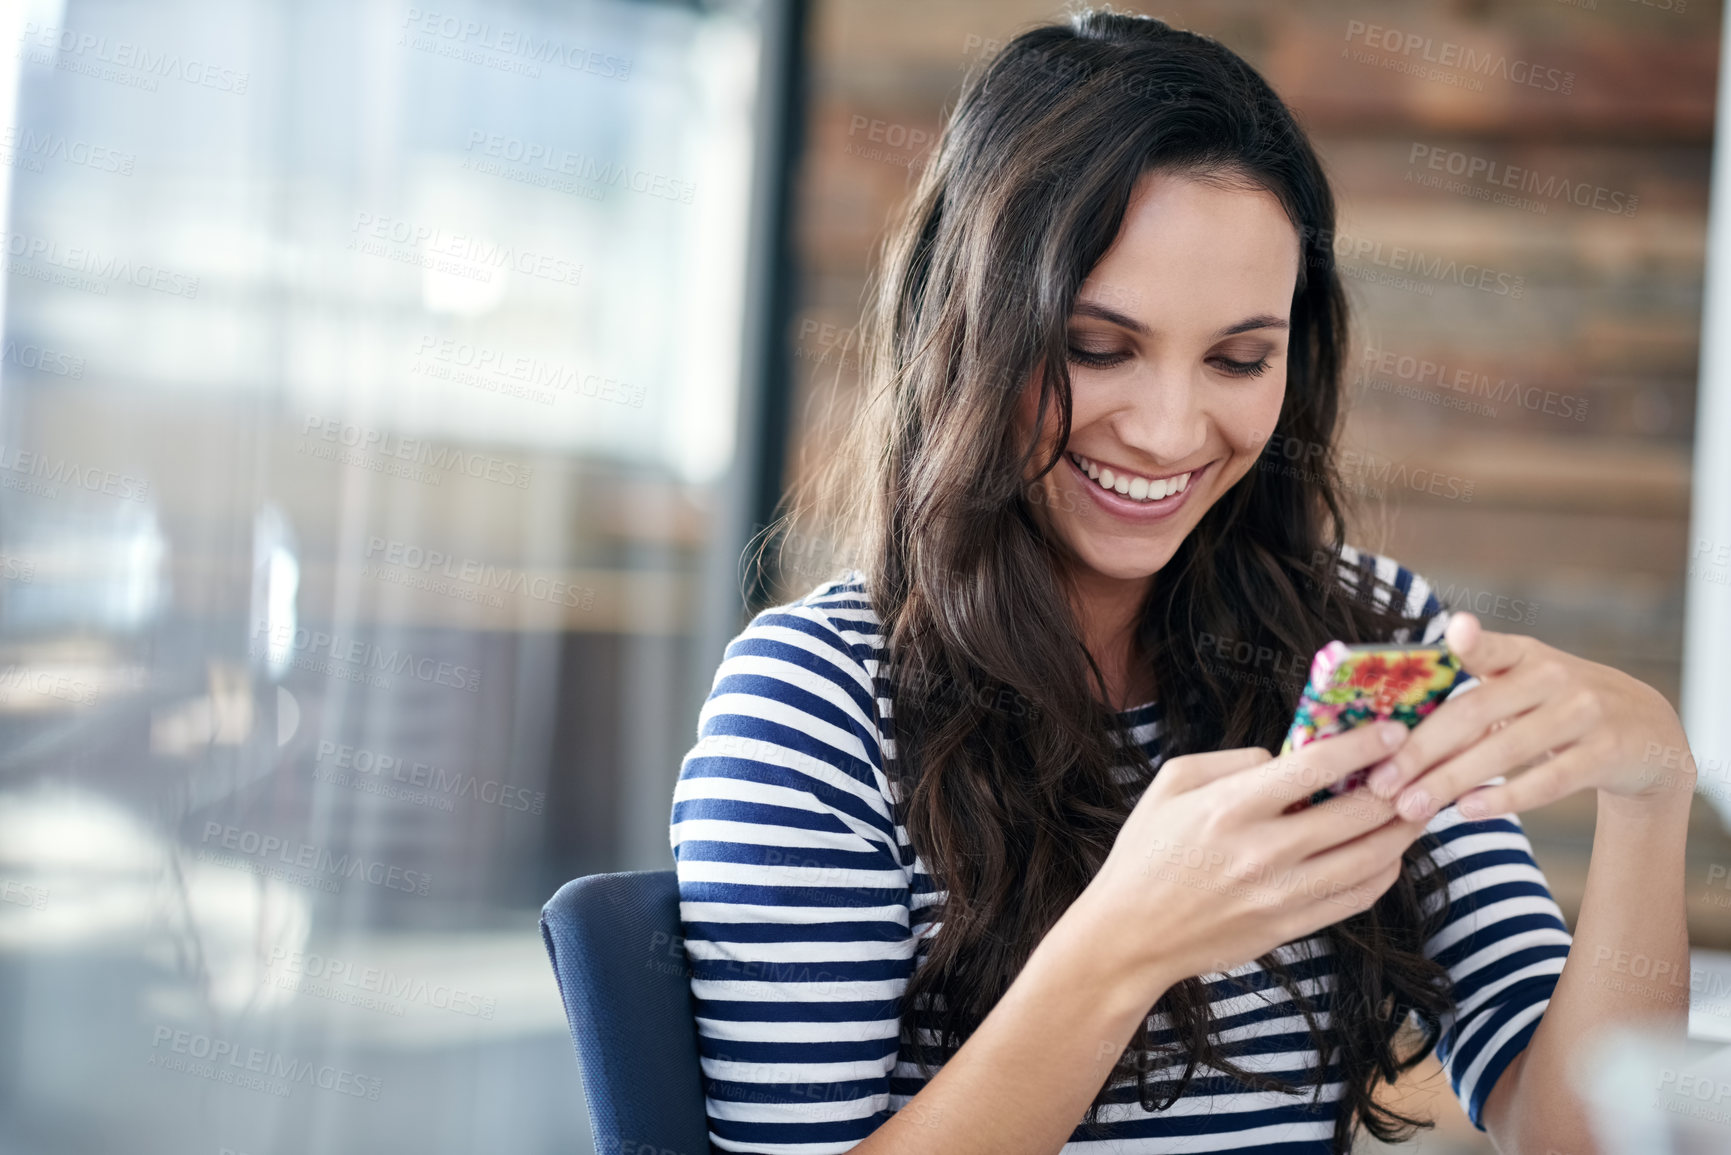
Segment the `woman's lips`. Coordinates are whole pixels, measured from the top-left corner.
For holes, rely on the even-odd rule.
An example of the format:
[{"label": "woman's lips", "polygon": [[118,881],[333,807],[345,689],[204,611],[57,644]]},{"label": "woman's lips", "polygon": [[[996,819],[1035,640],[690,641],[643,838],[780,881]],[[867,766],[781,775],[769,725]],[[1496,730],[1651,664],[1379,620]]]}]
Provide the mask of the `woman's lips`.
[{"label": "woman's lips", "polygon": [[1178,493],[1155,501],[1138,501],[1104,488],[1081,468],[1070,453],[1066,452],[1064,458],[1073,475],[1102,510],[1123,520],[1138,523],[1156,522],[1171,517],[1185,505],[1194,491],[1208,478],[1214,462],[1210,462],[1192,472],[1185,488]]}]

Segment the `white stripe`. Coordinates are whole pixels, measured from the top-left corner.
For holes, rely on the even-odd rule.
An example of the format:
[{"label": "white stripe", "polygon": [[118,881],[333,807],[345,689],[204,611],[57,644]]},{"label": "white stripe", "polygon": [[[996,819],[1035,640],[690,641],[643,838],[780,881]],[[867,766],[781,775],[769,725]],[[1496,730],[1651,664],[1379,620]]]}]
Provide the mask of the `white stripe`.
[{"label": "white stripe", "polygon": [[[843,1100],[814,1098],[797,1098],[788,1103],[744,1102],[725,1100],[712,1100],[714,1107],[710,1113],[715,1118],[729,1121],[779,1124],[829,1122],[868,1118],[879,1110],[889,1106],[887,1093]],[[802,1151],[808,1149],[803,1145],[796,1149]],[[789,1082],[801,1082],[805,1080],[783,1080]]]},{"label": "white stripe", "polygon": [[1469,999],[1463,1000],[1458,1004],[1456,1015],[1472,1015],[1484,1004],[1494,999],[1504,990],[1530,978],[1542,975],[1554,974],[1561,975],[1564,959],[1545,959],[1514,971],[1492,983],[1488,984]]},{"label": "white stripe", "polygon": [[[765,622],[750,635],[751,646],[732,645],[720,668],[730,674],[745,673],[765,674],[786,680],[795,679],[830,682],[830,675],[851,682],[869,694],[872,686],[863,669],[838,641],[833,643],[790,625]],[[819,660],[821,672],[791,658],[777,654],[760,652],[769,644],[803,652]],[[813,615],[809,613],[787,615],[799,620],[812,621]]]},{"label": "white stripe", "polygon": [[692,984],[693,997],[720,1002],[765,1002],[774,1001],[812,1003],[868,1001],[899,997],[905,984],[899,980],[772,982],[749,980],[711,980],[693,977]]},{"label": "white stripe", "polygon": [[[682,881],[730,884],[822,888],[887,890],[906,886],[906,877],[898,870],[867,871],[825,866],[807,866],[783,864],[760,865],[755,863],[694,859],[680,862],[679,877]],[[852,907],[840,907],[845,918]]]},{"label": "white stripe", "polygon": [[908,912],[906,907],[900,904],[840,908],[832,906],[803,906],[788,904],[763,905],[759,904],[680,900],[681,920],[687,923],[730,923],[745,924],[818,923],[845,921],[882,922],[905,922]]},{"label": "white stripe", "polygon": [[[1223,1151],[1249,1151],[1261,1146],[1275,1143],[1326,1140],[1332,1133],[1332,1123],[1321,1119],[1302,1123],[1278,1124],[1217,1134],[1152,1139],[1147,1141],[1119,1140],[1107,1149],[1116,1152],[1133,1151],[1177,1155]],[[1078,1153],[1098,1149],[1096,1143],[1068,1143],[1061,1149],[1061,1153]]]},{"label": "white stripe", "polygon": [[[897,943],[880,943],[875,940],[860,942],[834,942],[823,940],[792,942],[715,943],[703,940],[687,939],[683,944],[686,955],[695,961],[734,963],[757,966],[799,964],[821,967],[908,959],[915,953],[906,939]],[[860,952],[859,948],[864,945],[885,947],[881,952]],[[808,982],[788,985],[813,985]]]},{"label": "white stripe", "polygon": [[[701,713],[702,722],[725,716],[757,718],[799,730],[823,745],[864,762],[870,762],[862,740],[853,730],[842,728],[808,713],[789,703],[764,699],[757,695],[740,693],[723,693],[711,697]],[[794,678],[775,674],[764,675],[800,688],[810,688]],[[855,710],[849,710],[850,720],[863,721]],[[764,738],[759,744],[773,747],[780,744]],[[725,734],[711,737],[726,739]]]},{"label": "white stripe", "polygon": [[761,1022],[711,1018],[699,1015],[696,1020],[703,1036],[719,1041],[735,1042],[802,1043],[853,1042],[891,1038],[899,1034],[896,1019],[874,1019],[798,1022],[765,1021]]},{"label": "white stripe", "polygon": [[1540,1017],[1548,1004],[1548,1000],[1527,1005],[1511,1016],[1478,1052],[1477,1057],[1470,1068],[1461,1078],[1460,1097],[1463,1109],[1467,1109],[1480,1077],[1503,1045],[1527,1025]]},{"label": "white stripe", "polygon": [[[721,1151],[747,1151],[763,1155],[841,1155],[857,1146],[857,1141],[843,1141],[836,1143],[824,1143],[820,1142],[792,1144],[752,1141],[742,1144],[720,1140],[712,1130],[709,1135],[710,1142]],[[714,1117],[721,1117],[716,1110],[712,1099],[710,1113]]]},{"label": "white stripe", "polygon": [[[775,1063],[726,1061],[705,1057],[700,1060],[703,1072],[713,1078],[729,1081],[746,1082],[836,1082],[876,1078],[885,1075],[887,1068],[883,1062],[876,1060],[861,1060],[827,1063]],[[721,1098],[717,1103],[737,1102]]]},{"label": "white stripe", "polygon": [[[726,717],[768,720],[804,734],[872,770],[866,780],[775,743],[710,736],[694,744],[686,758],[733,756],[785,768],[786,784],[768,784],[719,775],[680,778],[672,797],[693,815],[669,826],[681,884],[831,888],[843,894],[909,887],[907,902],[884,902],[868,907],[681,900],[681,920],[738,926],[839,927],[889,922],[909,928],[896,941],[800,939],[788,942],[687,941],[689,959],[744,967],[786,963],[813,969],[919,958],[924,937],[936,932],[944,890],[915,895],[910,888],[933,883],[925,863],[908,847],[906,827],[894,822],[893,787],[881,767],[893,765],[894,746],[846,687],[856,684],[875,699],[883,634],[863,591],[841,588],[863,576],[850,569],[798,601],[764,613],[794,615],[821,627],[816,633],[755,621],[747,633],[819,656],[842,683],[784,660],[740,653],[722,663],[716,678],[755,674],[811,694],[853,722],[853,729],[821,721],[786,703],[751,693],[713,694],[704,705],[698,727]],[[914,1096],[880,1094],[825,1101],[823,1084],[849,1080],[919,1080],[919,1067],[898,1052],[878,1060],[846,1062],[750,1062],[704,1059],[706,1074],[742,1084],[777,1082],[810,1084],[813,1097],[788,1103],[710,1101],[711,1117],[742,1123],[804,1123],[869,1118],[877,1111],[904,1107]],[[768,982],[742,974],[739,979],[691,979],[695,996],[714,1003],[777,1002],[824,1004],[897,1000],[905,993],[905,980]],[[1514,1009],[1505,1021],[1497,1004],[1517,983],[1561,969],[1561,957],[1497,979],[1448,1017],[1457,1049],[1487,1030],[1496,1032],[1473,1069],[1456,1079],[1464,1105],[1495,1048],[1539,1014],[1539,1005]],[[793,1022],[698,1018],[699,1032],[712,1043],[822,1043],[898,1039],[900,1018],[878,1020]],[[1066,1144],[1064,1151],[1139,1155],[1232,1150],[1284,1141],[1327,1142],[1333,1121],[1327,1118],[1174,1139],[1089,1141]],[[1226,1043],[1287,1033],[1307,1041],[1308,1024],[1283,986],[1223,996],[1210,1003],[1213,1019],[1263,1012],[1270,1018],[1216,1033]],[[1305,1105],[1313,1088],[1296,1097],[1265,1090],[1212,1096],[1193,1091],[1158,1117],[1211,1118],[1224,1127],[1247,1112]],[[1432,957],[1478,930],[1535,912],[1562,919],[1553,899],[1535,894],[1508,899],[1469,913],[1459,911],[1425,947]],[[1466,984],[1485,966],[1529,945],[1570,942],[1566,932],[1552,928],[1501,937],[1450,968],[1456,983]],[[820,816],[846,827],[845,832],[722,816],[706,802],[757,802]],[[1523,863],[1474,869],[1449,885],[1452,900],[1510,882],[1545,883],[1537,865]],[[1442,864],[1496,849],[1532,853],[1517,819],[1513,831],[1471,834],[1438,851]],[[1303,1041],[1297,1048],[1234,1059],[1248,1073],[1302,1078],[1317,1057]],[[787,861],[756,863],[677,858],[680,845],[694,841],[748,847],[750,855],[784,849]],[[717,1148],[785,1155],[826,1155],[847,1150],[851,1143],[722,1143],[711,1136]],[[895,868],[822,866],[802,861],[833,850],[883,852]],[[841,812],[814,791],[818,782],[864,803],[883,826]],[[1325,940],[1313,938],[1283,945],[1276,953],[1288,965],[1332,953]],[[1112,735],[1145,748],[1158,743],[1162,724],[1155,719]],[[1376,555],[1377,597],[1382,605],[1400,568],[1394,559]],[[1435,589],[1415,573],[1403,608],[1416,617]],[[1148,1119],[1134,1101],[1104,1108],[1100,1119],[1109,1124]],[[1335,988],[1335,974],[1303,979],[1299,990],[1312,998]],[[1445,833],[1464,819],[1450,806],[1428,825],[1432,833]],[[1426,637],[1439,632],[1449,613],[1446,607],[1425,622]],[[1204,980],[1261,974],[1255,963]],[[1343,1087],[1336,1081],[1323,1088],[1323,1102],[1337,1102]],[[1127,762],[1111,768],[1126,783],[1136,767]],[[1348,567],[1363,554],[1349,544],[1341,556]],[[1152,1015],[1151,1026],[1170,1029],[1166,1015]],[[1182,1062],[1154,1076],[1176,1078]],[[868,602],[860,608],[830,608],[845,601]],[[891,703],[878,698],[875,709],[886,716]],[[1199,1067],[1198,1078],[1219,1074]]]},{"label": "white stripe", "polygon": [[[1503,920],[1529,914],[1556,914],[1555,901],[1535,896],[1521,896],[1486,905],[1479,910],[1461,916],[1427,940],[1425,948],[1427,956],[1439,955],[1466,938]],[[1459,974],[1470,974],[1486,962],[1541,941],[1554,941],[1568,944],[1572,941],[1565,930],[1555,927],[1522,930],[1517,934],[1505,935],[1459,961],[1455,968]]]}]

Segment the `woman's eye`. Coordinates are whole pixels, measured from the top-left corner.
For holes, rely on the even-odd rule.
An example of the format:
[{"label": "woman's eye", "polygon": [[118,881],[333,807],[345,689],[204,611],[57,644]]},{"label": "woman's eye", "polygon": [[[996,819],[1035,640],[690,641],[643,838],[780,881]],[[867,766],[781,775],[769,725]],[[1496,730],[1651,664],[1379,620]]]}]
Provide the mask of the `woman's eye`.
[{"label": "woman's eye", "polygon": [[[1130,353],[1122,351],[1101,351],[1091,350],[1072,345],[1067,349],[1070,362],[1093,368],[1105,368],[1117,365],[1129,359]],[[1260,376],[1270,368],[1270,360],[1267,356],[1254,361],[1241,361],[1228,358],[1216,358],[1216,364],[1225,372],[1231,375],[1245,377]]]},{"label": "woman's eye", "polygon": [[1269,359],[1265,357],[1256,361],[1245,362],[1222,358],[1220,362],[1225,371],[1232,375],[1250,377],[1259,376],[1269,368]]},{"label": "woman's eye", "polygon": [[1116,365],[1128,357],[1128,353],[1118,352],[1096,352],[1070,346],[1068,351],[1070,361],[1091,367],[1100,368]]}]

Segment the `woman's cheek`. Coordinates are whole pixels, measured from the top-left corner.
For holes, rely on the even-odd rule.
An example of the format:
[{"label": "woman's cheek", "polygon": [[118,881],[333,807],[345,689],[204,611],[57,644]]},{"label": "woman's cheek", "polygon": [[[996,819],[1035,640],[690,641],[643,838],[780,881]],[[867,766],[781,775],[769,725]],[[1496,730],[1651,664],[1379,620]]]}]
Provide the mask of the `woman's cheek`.
[{"label": "woman's cheek", "polygon": [[[1261,454],[1274,433],[1284,401],[1285,389],[1283,384],[1277,382],[1275,387],[1237,408],[1235,412],[1224,414],[1220,425],[1237,454],[1244,454],[1253,459]],[[1284,370],[1272,369],[1270,374]]]},{"label": "woman's cheek", "polygon": [[1277,364],[1271,365],[1268,375],[1271,379],[1259,418],[1262,428],[1272,428],[1277,423],[1283,406],[1286,392],[1286,366],[1283,360]]},{"label": "woman's cheek", "polygon": [[1029,504],[1034,507],[1036,519],[1043,525],[1049,526],[1053,520],[1075,512],[1075,504],[1068,490],[1059,484],[1054,471],[1037,481],[1029,484],[1026,491]]}]

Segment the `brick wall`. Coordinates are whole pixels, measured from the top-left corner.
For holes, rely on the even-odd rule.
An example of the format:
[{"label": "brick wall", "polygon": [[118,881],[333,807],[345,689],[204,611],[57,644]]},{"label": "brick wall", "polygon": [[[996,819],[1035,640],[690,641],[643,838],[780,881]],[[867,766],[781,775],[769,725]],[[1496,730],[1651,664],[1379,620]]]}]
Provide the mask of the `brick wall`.
[{"label": "brick wall", "polygon": [[[1600,0],[1519,6],[1467,2],[1403,5],[1317,0],[1300,4],[1215,0],[1134,9],[1219,38],[1261,70],[1312,134],[1341,204],[1339,256],[1354,309],[1355,338],[1344,441],[1396,466],[1358,512],[1351,540],[1401,559],[1487,623],[1623,669],[1678,700],[1693,417],[1718,40],[1718,8],[1701,0]],[[789,339],[801,368],[792,474],[822,455],[836,429],[825,408],[830,387],[851,396],[855,365],[848,350],[865,276],[886,220],[906,193],[966,72],[1021,29],[1062,15],[1059,7],[1022,0],[817,0],[810,127],[797,207],[802,303]],[[1583,885],[1592,827],[1592,799],[1578,798],[1525,816],[1542,864],[1572,921]],[[1731,844],[1706,800],[1698,800],[1691,842],[1693,892],[1710,862],[1731,860]],[[1731,947],[1731,927],[1720,909],[1692,893],[1691,934],[1697,945]],[[1436,496],[1410,481],[1436,472],[1470,486],[1471,500]],[[1456,64],[1467,53],[1499,62],[1480,75]],[[802,571],[781,591],[793,597],[813,583]],[[1457,1107],[1445,1131],[1464,1136]]]}]

